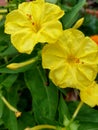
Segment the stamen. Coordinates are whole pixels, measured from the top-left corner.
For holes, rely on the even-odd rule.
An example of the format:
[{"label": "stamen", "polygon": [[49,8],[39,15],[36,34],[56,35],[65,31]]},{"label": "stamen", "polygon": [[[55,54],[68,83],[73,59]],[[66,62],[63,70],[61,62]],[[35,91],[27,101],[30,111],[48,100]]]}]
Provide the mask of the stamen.
[{"label": "stamen", "polygon": [[25,14],[28,16],[29,20],[32,20],[32,18],[31,14]]},{"label": "stamen", "polygon": [[35,25],[34,21],[33,23],[32,21],[32,25]]},{"label": "stamen", "polygon": [[70,55],[67,60],[70,64],[75,63],[80,63],[80,60],[72,55]]},{"label": "stamen", "polygon": [[75,63],[80,63],[80,61],[77,57],[75,61],[77,62]]}]

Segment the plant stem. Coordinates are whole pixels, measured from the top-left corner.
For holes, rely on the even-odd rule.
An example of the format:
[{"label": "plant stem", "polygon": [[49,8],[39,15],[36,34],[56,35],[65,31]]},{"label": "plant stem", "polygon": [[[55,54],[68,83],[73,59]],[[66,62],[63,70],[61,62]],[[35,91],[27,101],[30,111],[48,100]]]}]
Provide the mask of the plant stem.
[{"label": "plant stem", "polygon": [[21,114],[21,112],[20,112],[7,101],[4,96],[0,94],[0,97],[5,104],[11,111],[15,112],[16,117],[19,117]]},{"label": "plant stem", "polygon": [[82,100],[78,105],[75,111],[72,116],[71,120],[70,120],[69,124],[75,119],[79,111],[83,104]]},{"label": "plant stem", "polygon": [[27,128],[24,130],[36,130],[47,129],[45,128],[49,129],[53,129],[56,130],[56,126],[48,125],[37,125],[39,126],[35,126],[32,128]]}]

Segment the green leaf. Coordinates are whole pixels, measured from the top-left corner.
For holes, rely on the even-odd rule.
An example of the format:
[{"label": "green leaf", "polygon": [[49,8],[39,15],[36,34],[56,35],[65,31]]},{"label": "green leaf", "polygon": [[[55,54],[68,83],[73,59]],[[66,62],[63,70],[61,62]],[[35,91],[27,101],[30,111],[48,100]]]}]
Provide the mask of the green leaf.
[{"label": "green leaf", "polygon": [[0,119],[2,117],[4,104],[2,100],[0,98]]},{"label": "green leaf", "polygon": [[58,1],[56,0],[46,0],[46,2],[54,3],[54,4]]},{"label": "green leaf", "polygon": [[12,74],[8,75],[0,84],[4,87],[7,88],[11,87],[16,80],[18,76],[18,74]]},{"label": "green leaf", "polygon": [[4,31],[4,24],[5,20],[4,18],[1,22],[0,20],[0,47],[2,44],[5,45],[6,48],[10,42],[10,38],[9,35],[5,34]]},{"label": "green leaf", "polygon": [[81,123],[79,129],[77,130],[98,130],[98,123],[93,123],[89,122],[83,123],[85,122]]},{"label": "green leaf", "polygon": [[4,109],[3,118],[2,116],[4,124],[8,129],[9,130],[18,130],[17,121],[16,117],[14,112],[11,111],[6,108]]},{"label": "green leaf", "polygon": [[70,119],[70,115],[67,104],[66,103],[63,97],[61,96],[63,95],[60,95],[59,106],[58,105],[59,116],[59,120],[62,124],[64,120],[64,116],[65,116],[69,119]]},{"label": "green leaf", "polygon": [[[10,46],[4,50],[5,51],[0,52],[0,56],[2,57],[7,56],[11,56],[19,53],[17,51],[10,43]],[[4,45],[4,47],[5,47],[5,46]]]},{"label": "green leaf", "polygon": [[28,127],[32,127],[36,125],[34,118],[34,117],[31,113],[27,112],[23,112],[25,113],[22,113],[21,117],[19,117],[18,122],[18,127],[19,129],[17,130],[23,130]]},{"label": "green leaf", "polygon": [[9,111],[9,122],[8,126],[9,130],[18,130],[17,121],[17,120],[15,115],[16,114],[11,111]]},{"label": "green leaf", "polygon": [[90,36],[96,34],[98,34],[98,18],[94,15],[89,14],[85,14],[84,17],[85,18],[83,24],[80,28],[81,31],[86,35]]},{"label": "green leaf", "polygon": [[77,17],[78,14],[80,9],[82,8],[86,1],[87,0],[79,0],[78,4],[77,4],[68,12],[66,13],[65,11],[65,14],[62,19],[62,24],[63,22],[64,29],[70,28],[74,23],[76,21]]},{"label": "green leaf", "polygon": [[[84,105],[83,105],[78,114],[76,118],[76,120],[78,120],[80,125],[79,126],[79,130],[97,130],[98,128],[98,110],[96,110],[92,108],[88,107],[90,106]],[[74,103],[69,103],[69,106],[68,104],[71,114],[75,111],[76,108],[78,103],[76,102],[72,102]]]},{"label": "green leaf", "polygon": [[70,5],[75,5],[77,2],[77,0],[63,0],[66,2]]},{"label": "green leaf", "polygon": [[98,0],[94,0],[96,1],[97,4],[98,2]]},{"label": "green leaf", "polygon": [[29,71],[25,72],[25,80],[28,87],[31,93],[33,100],[33,109],[35,118],[38,123],[50,123],[45,120],[45,118],[46,118],[50,120],[54,120],[56,115],[58,100],[58,91],[56,87],[51,83],[50,82],[49,86],[46,86],[46,82],[47,82],[45,78],[45,74],[42,68],[40,67],[36,67]]}]

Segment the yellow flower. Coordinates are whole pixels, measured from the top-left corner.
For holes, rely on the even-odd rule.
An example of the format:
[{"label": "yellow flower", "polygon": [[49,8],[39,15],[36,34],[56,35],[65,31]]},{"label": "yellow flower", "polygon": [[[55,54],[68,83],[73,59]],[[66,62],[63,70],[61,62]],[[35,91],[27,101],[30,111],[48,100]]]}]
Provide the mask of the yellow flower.
[{"label": "yellow flower", "polygon": [[58,19],[59,19],[64,15],[64,11],[60,9],[60,7],[56,5],[46,2],[43,1],[45,0],[35,0],[37,1],[27,2],[23,2],[23,3],[19,5],[18,9],[15,10],[9,13],[6,18],[5,25],[5,33],[10,34],[11,34],[11,41],[14,46],[19,52],[24,53],[30,54],[32,51],[35,45],[39,42],[44,43],[44,42],[48,42],[52,43],[56,41],[57,38],[61,35],[62,31],[62,25]]},{"label": "yellow flower", "polygon": [[96,106],[97,104],[98,106],[98,84],[94,81],[89,87],[85,87],[84,89],[80,91],[80,97],[82,101],[83,102],[87,104],[92,107]]},{"label": "yellow flower", "polygon": [[82,89],[83,86],[86,86],[92,82],[95,78],[97,74],[98,53],[98,47],[96,43],[91,39],[89,37],[85,37],[83,33],[80,31],[76,29],[68,29],[66,30],[65,30],[59,40],[57,41],[53,44],[48,44],[44,46],[42,53],[42,64],[43,68],[50,69],[50,71],[49,76],[54,83],[56,85],[62,88],[71,87],[75,88]]}]

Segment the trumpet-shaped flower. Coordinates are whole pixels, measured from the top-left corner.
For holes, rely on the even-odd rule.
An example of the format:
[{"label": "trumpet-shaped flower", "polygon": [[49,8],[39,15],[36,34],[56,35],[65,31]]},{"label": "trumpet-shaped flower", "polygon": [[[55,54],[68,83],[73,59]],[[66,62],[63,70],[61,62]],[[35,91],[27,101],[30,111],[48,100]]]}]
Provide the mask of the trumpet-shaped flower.
[{"label": "trumpet-shaped flower", "polygon": [[60,7],[56,5],[46,2],[43,0],[35,0],[37,1],[27,2],[23,2],[23,3],[19,5],[18,9],[12,11],[7,15],[5,23],[5,33],[10,34],[11,34],[11,41],[14,46],[19,52],[24,53],[30,54],[32,51],[35,45],[39,42],[44,43],[44,42],[48,42],[52,43],[56,41],[57,38],[61,35],[62,31],[62,25],[58,19],[59,19],[64,15],[64,11],[60,9]]},{"label": "trumpet-shaped flower", "polygon": [[71,87],[79,89],[82,89],[83,86],[86,86],[92,82],[95,78],[97,74],[98,53],[98,47],[96,43],[91,39],[89,37],[85,37],[83,33],[81,31],[71,28],[73,29],[68,29],[64,31],[61,37],[53,44],[48,44],[44,46],[42,53],[42,62],[43,68],[50,69],[50,71],[49,76],[54,83],[56,85],[62,88]]},{"label": "trumpet-shaped flower", "polygon": [[90,86],[86,87],[82,90],[80,92],[80,97],[82,101],[83,102],[87,104],[92,107],[96,106],[97,104],[98,106],[98,84],[94,81]]}]

